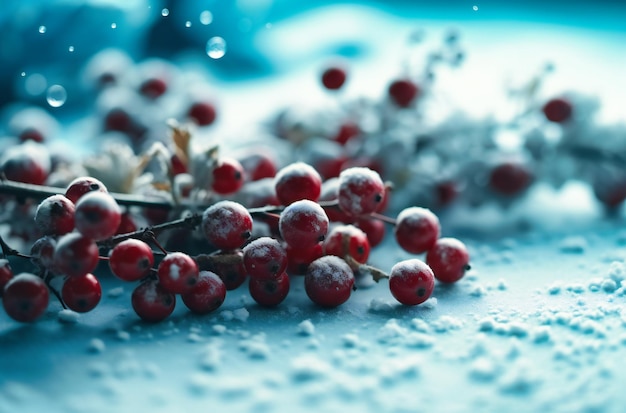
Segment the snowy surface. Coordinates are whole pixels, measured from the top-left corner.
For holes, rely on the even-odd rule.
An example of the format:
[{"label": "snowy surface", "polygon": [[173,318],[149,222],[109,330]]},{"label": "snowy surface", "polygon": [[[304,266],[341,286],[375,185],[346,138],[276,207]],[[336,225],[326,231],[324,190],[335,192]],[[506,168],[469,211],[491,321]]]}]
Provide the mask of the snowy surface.
[{"label": "snowy surface", "polygon": [[[443,236],[459,236],[469,247],[472,269],[456,286],[436,286],[432,299],[417,307],[403,307],[392,298],[386,281],[357,280],[358,291],[340,308],[329,310],[316,307],[305,295],[302,276],[292,279],[289,297],[274,310],[256,306],[244,286],[228,293],[223,307],[208,316],[190,315],[180,300],[172,317],[159,325],[141,323],[129,305],[133,285],[104,277],[102,303],[91,313],[80,315],[65,311],[54,300],[43,319],[32,325],[17,324],[0,311],[0,413],[29,412],[172,412],[176,411],[289,412],[295,411],[354,412],[476,411],[485,412],[621,412],[626,401],[622,386],[626,378],[626,314],[623,281],[626,277],[624,219],[604,220],[588,189],[572,182],[557,192],[540,185],[525,200],[505,211],[489,204],[478,210],[452,209],[441,215]],[[601,94],[603,101],[602,120],[623,119],[623,88],[616,86],[626,59],[614,51],[623,45],[624,34],[569,30],[547,25],[526,26],[516,23],[398,21],[366,9],[350,10],[350,24],[345,24],[346,9],[338,13],[310,12],[268,32],[259,40],[273,49],[275,59],[294,63],[313,41],[310,28],[322,21],[342,32],[332,38],[354,38],[376,45],[355,72],[347,93],[368,91],[377,96],[390,76],[399,72],[399,53],[409,32],[417,26],[437,35],[450,26],[459,27],[470,57],[460,73],[442,73],[442,81],[451,93],[445,99],[474,103],[467,108],[478,117],[497,107],[507,75],[527,77],[548,59],[557,62],[558,74],[547,86],[547,93],[556,93],[567,87]],[[276,108],[293,101],[293,89],[314,103],[327,102],[317,83],[318,65],[276,79],[232,85],[219,99],[224,111],[213,133],[229,136],[229,125],[240,125],[242,113],[252,121],[266,119]],[[387,271],[399,260],[416,257],[400,250],[389,235],[385,243],[372,251],[369,263]],[[70,132],[67,146],[81,141]]]}]

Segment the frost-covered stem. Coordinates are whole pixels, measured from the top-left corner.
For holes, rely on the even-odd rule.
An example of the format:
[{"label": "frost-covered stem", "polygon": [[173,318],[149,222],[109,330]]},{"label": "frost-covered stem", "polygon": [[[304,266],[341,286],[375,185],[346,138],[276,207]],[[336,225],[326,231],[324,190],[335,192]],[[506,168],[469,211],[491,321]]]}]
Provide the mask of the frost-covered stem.
[{"label": "frost-covered stem", "polygon": [[368,215],[373,219],[376,219],[392,225],[397,225],[397,220],[393,218],[375,212]]},{"label": "frost-covered stem", "polygon": [[124,240],[133,238],[138,239],[142,239],[146,237],[146,234],[150,233],[154,236],[159,233],[166,230],[178,228],[185,228],[194,229],[202,222],[202,216],[199,214],[194,214],[187,217],[167,222],[124,234],[120,234],[98,243],[102,246],[106,246],[110,247]]},{"label": "frost-covered stem", "polygon": [[68,308],[64,302],[61,295],[58,290],[51,285],[51,279],[54,277],[51,277],[49,272],[46,269],[43,276],[41,277],[48,288],[57,299],[64,309],[68,309]]},{"label": "frost-covered stem", "polygon": [[23,254],[9,246],[4,239],[0,235],[0,248],[2,251],[3,256],[7,257],[10,256],[16,256],[22,258],[30,259],[31,257],[28,255]]},{"label": "frost-covered stem", "polygon": [[[65,188],[37,185],[15,182],[0,178],[0,194],[7,194],[19,197],[29,198],[37,200],[42,200],[54,195],[65,193]],[[152,201],[128,194],[116,193],[109,193],[119,205],[144,207],[162,209],[171,209],[175,206],[172,202]]]},{"label": "frost-covered stem", "polygon": [[351,256],[347,253],[343,258],[353,270],[353,271],[363,273],[361,274],[370,273],[374,281],[378,283],[382,279],[388,279],[389,275],[380,269],[367,264],[363,264],[357,261]]},{"label": "frost-covered stem", "polygon": [[166,255],[168,254],[167,250],[163,247],[156,237],[155,233],[152,231],[145,231],[144,234],[144,238],[152,242],[162,253]]}]

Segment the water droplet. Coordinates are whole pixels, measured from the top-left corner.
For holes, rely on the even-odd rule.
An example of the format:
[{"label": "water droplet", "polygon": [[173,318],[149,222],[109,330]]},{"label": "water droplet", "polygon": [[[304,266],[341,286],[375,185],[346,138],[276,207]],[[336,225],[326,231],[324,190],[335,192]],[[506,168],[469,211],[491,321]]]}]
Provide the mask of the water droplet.
[{"label": "water droplet", "polygon": [[165,17],[169,16],[169,9],[167,8],[163,8],[161,12],[161,14],[164,18]]},{"label": "water droplet", "polygon": [[38,29],[39,33],[43,34],[46,33],[47,28],[45,27],[47,26],[41,25]]},{"label": "water droplet", "polygon": [[25,81],[25,89],[28,94],[32,96],[37,96],[41,94],[46,90],[47,84],[46,78],[42,75],[38,73],[35,73],[28,76]]},{"label": "water droplet", "polygon": [[192,24],[191,21],[186,21],[185,26],[186,27],[188,28],[191,27]]},{"label": "water droplet", "polygon": [[25,77],[26,76],[26,72],[22,71],[24,72],[21,72],[21,77]]},{"label": "water droplet", "polygon": [[475,5],[471,8],[475,11],[478,11],[478,7],[479,6]]},{"label": "water droplet", "polygon": [[222,37],[216,36],[209,39],[207,43],[206,48],[207,55],[213,59],[220,59],[225,55],[226,51],[226,42]]},{"label": "water droplet", "polygon": [[200,20],[201,24],[206,25],[207,25],[211,24],[213,20],[213,16],[211,12],[207,10],[204,10],[200,15]]},{"label": "water droplet", "polygon": [[64,87],[60,85],[53,85],[48,89],[46,98],[48,103],[51,107],[61,107],[66,102],[67,98],[67,93]]},{"label": "water droplet", "polygon": [[73,53],[75,49],[74,46],[69,46],[68,50],[71,54],[72,51]]},{"label": "water droplet", "polygon": [[111,26],[112,29],[116,29],[117,28],[117,24],[116,23],[112,23]]}]

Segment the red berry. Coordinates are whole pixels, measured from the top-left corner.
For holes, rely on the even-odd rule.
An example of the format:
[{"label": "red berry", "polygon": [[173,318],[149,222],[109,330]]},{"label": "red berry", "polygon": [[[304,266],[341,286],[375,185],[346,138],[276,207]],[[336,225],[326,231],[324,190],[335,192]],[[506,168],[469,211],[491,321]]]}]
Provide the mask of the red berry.
[{"label": "red berry", "polygon": [[344,145],[350,140],[359,135],[360,129],[358,125],[351,122],[347,122],[342,124],[336,134],[331,139],[342,145]]},{"label": "red berry", "polygon": [[50,171],[50,158],[46,148],[42,145],[32,141],[28,141],[23,144],[12,146],[5,150],[2,156],[0,156],[0,170],[8,180],[13,181],[37,185],[44,184]]},{"label": "red berry", "polygon": [[53,195],[43,200],[38,206],[34,218],[35,222],[44,235],[63,235],[70,232],[74,229],[75,204],[63,195]]},{"label": "red berry", "polygon": [[58,240],[53,257],[53,267],[58,270],[61,274],[73,277],[79,277],[94,271],[99,261],[99,250],[97,244],[90,238],[76,232],[72,232],[63,236]]},{"label": "red berry", "polygon": [[339,67],[330,67],[325,70],[322,74],[321,80],[324,87],[330,90],[337,90],[341,88],[345,82],[347,76],[346,72],[343,68]]},{"label": "red berry", "polygon": [[4,259],[0,259],[0,298],[2,297],[4,289],[6,285],[13,277],[13,273],[12,269],[8,260]]},{"label": "red berry", "polygon": [[407,79],[399,79],[391,83],[388,90],[389,95],[396,105],[402,108],[405,108],[410,106],[419,93],[419,89],[417,85],[413,82]]},{"label": "red berry", "polygon": [[57,242],[52,236],[44,236],[35,241],[31,247],[30,254],[32,263],[43,270],[47,270],[55,274],[60,273],[53,267],[53,258]]},{"label": "red berry", "polygon": [[598,169],[594,174],[591,184],[595,197],[606,207],[608,211],[615,210],[620,207],[626,198],[626,174],[621,171]]},{"label": "red berry", "polygon": [[262,237],[253,241],[244,247],[243,252],[243,262],[247,272],[251,278],[260,279],[274,279],[284,272],[287,266],[287,254],[285,248],[275,239],[268,237]]},{"label": "red berry", "polygon": [[383,221],[376,219],[363,218],[356,221],[355,226],[356,226],[366,233],[369,243],[372,248],[380,244],[384,238],[386,233],[386,229],[385,224]]},{"label": "red berry", "polygon": [[42,279],[32,274],[26,273],[21,273],[12,278],[4,287],[3,298],[2,302],[5,310],[8,315],[16,321],[25,322],[30,322],[34,321],[44,313],[48,305],[49,299],[49,293],[48,288]]},{"label": "red berry", "polygon": [[188,292],[184,293],[181,297],[185,305],[193,312],[197,314],[207,314],[215,310],[221,306],[225,299],[226,295],[226,286],[220,277],[213,272],[205,271],[200,271],[198,281]]},{"label": "red berry", "polygon": [[288,245],[301,248],[309,248],[324,240],[328,230],[329,222],[328,217],[320,205],[309,200],[301,200],[288,205],[281,213],[279,221],[279,227],[280,233],[283,239]]},{"label": "red berry", "polygon": [[243,254],[241,250],[235,250],[233,251],[223,251],[217,254],[204,257],[201,256],[196,258],[199,268],[203,271],[210,271],[218,275],[224,283],[227,290],[234,290],[243,284],[247,278],[247,273],[243,261]]},{"label": "red berry", "polygon": [[151,99],[156,99],[163,95],[167,90],[167,83],[163,79],[157,78],[149,78],[144,81],[140,86],[140,93],[145,96]]},{"label": "red berry", "polygon": [[318,243],[310,247],[304,248],[287,246],[286,248],[288,261],[287,272],[291,275],[304,275],[312,262],[324,255],[322,243]]},{"label": "red berry", "polygon": [[215,121],[216,117],[216,110],[214,105],[208,102],[194,102],[189,108],[188,113],[188,117],[195,122],[198,126],[206,126],[210,125]]},{"label": "red berry", "polygon": [[121,217],[122,213],[120,207],[112,196],[106,193],[100,192],[91,192],[82,196],[76,204],[75,217],[75,225],[77,230],[84,235],[98,241],[111,237],[115,234],[121,222]]},{"label": "red berry", "polygon": [[131,214],[127,212],[123,213],[122,212],[120,225],[119,225],[115,235],[125,234],[136,231],[137,227]]},{"label": "red berry", "polygon": [[273,279],[267,279],[251,278],[249,284],[249,290],[250,294],[255,301],[262,306],[271,307],[278,305],[285,299],[288,294],[290,287],[290,279],[286,272],[283,272]]},{"label": "red berry", "polygon": [[102,293],[101,285],[97,278],[92,274],[89,273],[79,277],[71,277],[66,280],[63,286],[61,294],[63,300],[69,309],[81,313],[88,312],[94,309],[100,301]]},{"label": "red berry", "polygon": [[425,208],[417,207],[411,207],[403,210],[398,214],[394,233],[398,244],[406,251],[415,254],[420,254],[429,250],[434,245],[440,234],[440,225],[438,217],[429,210]]},{"label": "red berry", "polygon": [[158,279],[160,284],[165,290],[175,294],[182,294],[191,290],[198,280],[199,270],[195,261],[187,254],[180,252],[174,252],[166,255],[159,264],[157,271]]},{"label": "red berry", "polygon": [[446,206],[452,203],[457,197],[459,193],[459,186],[457,182],[453,181],[441,181],[436,183],[434,190],[435,190],[435,194],[436,204],[439,206]]},{"label": "red berry", "polygon": [[445,283],[453,283],[461,279],[469,268],[469,254],[465,245],[460,240],[453,238],[440,238],[428,252],[426,258],[426,262],[433,272],[436,279]]},{"label": "red berry", "polygon": [[311,166],[302,162],[296,162],[286,166],[277,172],[275,179],[275,184],[276,194],[280,202],[284,205],[288,205],[296,201],[306,199],[315,201],[320,197],[322,180],[318,172]]},{"label": "red berry", "polygon": [[355,260],[360,263],[366,263],[370,252],[370,245],[366,234],[360,229],[352,225],[341,225],[333,228],[323,243],[324,255],[334,255],[343,258],[349,255]]},{"label": "red berry", "polygon": [[221,158],[212,172],[213,178],[211,186],[213,191],[221,195],[231,194],[239,190],[244,183],[244,170],[241,164],[237,160],[230,158]]},{"label": "red berry", "polygon": [[112,250],[109,256],[109,265],[113,274],[124,281],[136,281],[148,275],[154,263],[154,258],[153,253],[149,245],[142,241],[135,239],[127,239],[116,245]]},{"label": "red berry", "polygon": [[560,98],[554,98],[545,103],[542,109],[545,116],[549,121],[557,123],[561,123],[565,122],[571,118],[573,110],[573,108],[570,102],[564,99]]},{"label": "red berry", "polygon": [[418,259],[410,259],[398,263],[393,266],[390,274],[389,283],[389,287],[392,294],[399,302],[405,305],[417,305],[422,303],[430,297],[434,289],[434,275],[432,269],[425,263]]},{"label": "red berry", "polygon": [[26,127],[19,135],[19,137],[20,141],[24,142],[30,140],[31,140],[38,143],[42,143],[45,141],[45,137],[43,133],[39,130],[35,128],[31,127]]},{"label": "red berry", "polygon": [[219,249],[227,250],[240,248],[251,235],[252,227],[252,218],[250,214],[244,206],[232,201],[224,200],[216,203],[206,209],[203,214],[201,226],[205,236],[212,245]]},{"label": "red berry", "polygon": [[113,131],[122,132],[130,135],[134,133],[136,126],[134,121],[130,114],[125,110],[121,108],[113,108],[106,114],[103,121],[104,123],[103,127],[105,131]]},{"label": "red berry", "polygon": [[347,215],[356,216],[369,214],[377,211],[385,196],[385,186],[378,173],[368,168],[358,167],[352,167],[341,172],[339,179],[338,198],[339,206]]},{"label": "red berry", "polygon": [[273,178],[277,172],[276,163],[269,154],[256,151],[251,153],[245,154],[237,158],[241,164],[246,174],[247,179],[250,181],[257,181],[266,178]]},{"label": "red berry", "polygon": [[512,196],[520,193],[526,189],[530,184],[532,179],[532,173],[525,165],[517,162],[512,161],[502,163],[493,168],[489,177],[489,187],[495,192],[507,196]]},{"label": "red berry", "polygon": [[65,196],[75,204],[78,202],[78,201],[84,194],[95,191],[98,192],[108,193],[107,189],[104,184],[100,181],[94,178],[90,177],[80,177],[73,180],[67,187],[65,194]]},{"label": "red berry", "polygon": [[142,320],[150,322],[158,322],[167,318],[174,310],[176,302],[175,295],[167,291],[155,280],[146,280],[135,288],[132,294],[131,300],[133,309]]},{"label": "red berry", "polygon": [[351,294],[355,280],[353,272],[347,263],[341,258],[334,256],[324,256],[314,261],[309,265],[305,278],[305,290],[308,297],[315,303],[324,307],[336,307],[342,304],[348,300]]}]

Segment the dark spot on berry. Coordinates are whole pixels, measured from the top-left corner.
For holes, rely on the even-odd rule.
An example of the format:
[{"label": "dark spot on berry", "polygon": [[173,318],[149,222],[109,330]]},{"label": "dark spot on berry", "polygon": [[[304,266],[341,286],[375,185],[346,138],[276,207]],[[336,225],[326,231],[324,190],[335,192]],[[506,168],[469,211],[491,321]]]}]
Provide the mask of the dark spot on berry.
[{"label": "dark spot on berry", "polygon": [[79,299],[76,304],[77,304],[77,307],[82,309],[87,307],[88,304],[86,300],[84,299]]},{"label": "dark spot on berry", "polygon": [[172,302],[172,299],[170,295],[165,295],[167,296],[164,296],[162,301],[165,306],[170,306]]},{"label": "dark spot on berry", "polygon": [[279,267],[278,263],[274,261],[272,261],[269,265],[268,267],[270,271],[270,272],[275,274],[278,271]]},{"label": "dark spot on berry", "polygon": [[242,236],[243,239],[247,239],[251,237],[251,233],[250,231],[246,231],[244,232],[243,232],[241,236]]},{"label": "dark spot on berry", "polygon": [[426,289],[424,288],[419,288],[416,293],[418,297],[423,297],[426,293]]},{"label": "dark spot on berry", "polygon": [[467,264],[464,266],[464,270],[467,271],[469,271],[471,269],[471,265]]},{"label": "dark spot on berry", "polygon": [[320,235],[318,239],[319,243],[320,242],[324,241],[325,237],[325,235]]},{"label": "dark spot on berry", "polygon": [[278,286],[276,282],[272,281],[266,281],[264,284],[264,290],[269,293],[271,294],[275,292],[276,291]]},{"label": "dark spot on berry", "polygon": [[358,255],[363,255],[365,251],[363,247],[364,246],[358,246],[356,250]]},{"label": "dark spot on berry", "polygon": [[28,301],[22,301],[19,306],[21,311],[23,312],[27,312],[30,311],[31,305],[32,304]]},{"label": "dark spot on berry", "polygon": [[239,171],[235,171],[234,174],[235,181],[236,180],[240,180],[242,179],[242,175]]},{"label": "dark spot on berry", "polygon": [[86,209],[82,209],[81,212],[82,216],[88,221],[90,222],[97,223],[101,221],[101,215],[98,211],[94,210]]},{"label": "dark spot on berry", "polygon": [[186,285],[192,286],[196,284],[197,280],[195,277],[191,277],[193,278],[188,278],[186,283],[188,284]]},{"label": "dark spot on berry", "polygon": [[383,200],[383,196],[379,193],[377,193],[374,198],[375,202],[377,202],[377,203],[382,201]]},{"label": "dark spot on berry", "polygon": [[93,183],[89,185],[89,189],[92,191],[95,191],[100,189],[100,188],[99,184],[95,183]]},{"label": "dark spot on berry", "polygon": [[147,269],[150,265],[149,259],[144,257],[138,263],[138,268],[143,269]]},{"label": "dark spot on berry", "polygon": [[51,215],[55,216],[59,216],[63,215],[64,209],[62,205],[58,202],[53,202],[55,203],[52,203],[50,211]]},{"label": "dark spot on berry", "polygon": [[353,284],[352,289],[354,291],[358,290],[357,289],[357,286]]}]

